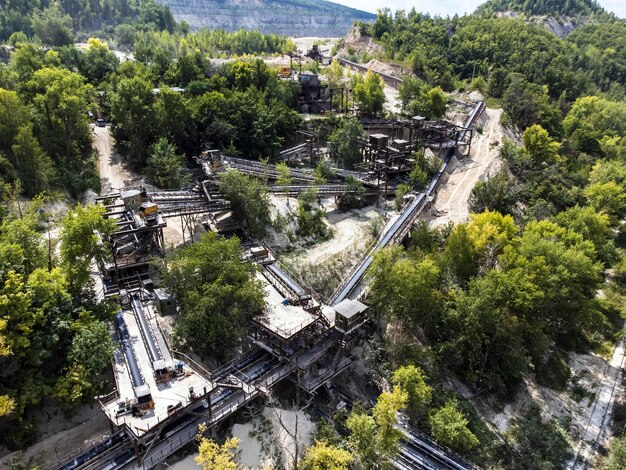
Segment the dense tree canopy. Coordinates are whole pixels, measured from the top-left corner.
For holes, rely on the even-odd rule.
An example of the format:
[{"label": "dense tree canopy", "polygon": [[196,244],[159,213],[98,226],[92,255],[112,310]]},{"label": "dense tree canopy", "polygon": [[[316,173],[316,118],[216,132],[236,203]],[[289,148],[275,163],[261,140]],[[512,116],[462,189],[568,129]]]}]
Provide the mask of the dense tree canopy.
[{"label": "dense tree canopy", "polygon": [[238,238],[228,239],[218,238],[214,233],[205,233],[199,242],[173,253],[166,258],[162,267],[162,275],[169,290],[176,295],[181,308],[181,317],[175,332],[176,341],[190,348],[195,352],[201,354],[217,354],[222,355],[232,350],[233,346],[244,333],[251,317],[260,313],[264,306],[262,285],[254,278],[255,266],[248,263],[241,263],[241,254]]}]

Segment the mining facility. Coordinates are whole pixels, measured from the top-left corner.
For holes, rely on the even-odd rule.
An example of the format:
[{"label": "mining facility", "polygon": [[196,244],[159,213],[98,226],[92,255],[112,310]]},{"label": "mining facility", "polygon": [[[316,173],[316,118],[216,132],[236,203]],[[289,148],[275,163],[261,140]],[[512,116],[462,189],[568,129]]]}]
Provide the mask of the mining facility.
[{"label": "mining facility", "polygon": [[[361,300],[367,288],[364,275],[376,252],[385,246],[401,243],[420,213],[428,205],[453,154],[465,155],[471,146],[473,126],[485,107],[482,102],[474,105],[463,127],[444,122],[430,122],[423,119],[364,121],[370,137],[361,144],[362,160],[354,171],[338,170],[336,179],[316,186],[311,171],[292,169],[290,185],[276,185],[278,174],[275,165],[226,156],[218,151],[206,151],[196,159],[204,174],[203,183],[192,190],[150,192],[142,187],[102,195],[97,201],[106,207],[106,217],[115,221],[118,230],[105,242],[111,251],[111,261],[99,266],[103,296],[119,300],[119,309],[109,330],[116,346],[113,363],[116,389],[108,395],[97,398],[113,432],[109,438],[86,449],[80,449],[49,465],[45,469],[150,469],[195,438],[199,424],[215,425],[259,397],[266,396],[271,388],[283,379],[291,379],[303,397],[310,397],[354,362],[353,349],[361,341],[360,328],[367,320],[367,307]],[[266,309],[253,320],[248,333],[250,352],[210,372],[186,355],[171,348],[164,320],[176,313],[176,299],[155,283],[153,260],[164,254],[164,229],[169,219],[180,218],[184,236],[192,240],[198,222],[219,234],[244,234],[233,216],[230,204],[219,190],[217,176],[228,168],[268,179],[271,194],[294,196],[314,186],[323,196],[337,196],[347,189],[345,179],[349,176],[361,182],[367,196],[384,197],[406,178],[413,167],[415,151],[428,148],[442,155],[442,166],[423,191],[412,194],[398,218],[388,225],[372,247],[360,260],[329,299],[324,299],[300,285],[276,259],[271,249],[260,241],[243,239],[241,261],[259,264],[258,279],[264,284]],[[292,163],[299,161],[312,165],[325,156],[313,133],[302,132],[300,144],[282,152],[281,158]]]}]

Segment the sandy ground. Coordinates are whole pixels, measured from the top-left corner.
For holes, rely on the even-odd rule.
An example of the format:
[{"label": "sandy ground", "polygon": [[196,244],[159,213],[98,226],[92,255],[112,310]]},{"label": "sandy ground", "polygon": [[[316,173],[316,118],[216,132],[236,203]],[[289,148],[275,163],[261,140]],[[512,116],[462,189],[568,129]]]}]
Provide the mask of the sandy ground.
[{"label": "sandy ground", "polygon": [[384,86],[384,92],[386,99],[384,106],[384,110],[391,113],[398,114],[401,112],[401,104],[398,97],[398,90],[386,84]]},{"label": "sandy ground", "polygon": [[298,50],[302,53],[306,53],[316,42],[321,43],[319,46],[320,51],[325,55],[328,56],[335,44],[337,44],[340,38],[332,38],[310,37],[298,37],[296,38],[291,38],[295,44]]},{"label": "sandy ground", "polygon": [[[256,424],[252,421],[241,424],[234,424],[229,434],[238,438],[239,442],[237,461],[244,469],[255,470],[263,468],[270,468],[277,463],[275,453],[280,451],[283,462],[287,463],[286,468],[291,468],[295,447],[295,441],[289,434],[294,435],[296,419],[298,416],[298,430],[297,434],[299,446],[300,457],[302,457],[304,450],[311,443],[311,435],[315,426],[306,413],[271,407],[263,407],[262,416],[269,423],[269,427],[258,428],[259,417],[255,418]],[[200,468],[195,459],[196,451],[182,459],[174,457],[169,459],[166,466],[161,467],[176,470],[190,470]],[[290,432],[285,431],[284,425]]]},{"label": "sandy ground", "polygon": [[372,238],[369,234],[370,226],[377,218],[384,217],[387,212],[384,208],[378,208],[371,206],[347,212],[343,212],[337,209],[333,199],[323,199],[322,202],[327,211],[326,219],[334,234],[331,239],[313,246],[303,251],[296,252],[295,256],[289,257],[295,262],[306,262],[314,264],[321,264],[337,254],[345,252],[355,245],[360,252],[364,252]]},{"label": "sandy ground", "polygon": [[596,457],[595,449],[602,447],[606,444],[610,436],[608,431],[611,418],[611,413],[615,400],[624,395],[624,388],[622,384],[624,357],[624,343],[622,339],[615,348],[611,360],[607,363],[602,376],[598,377],[599,381],[593,391],[597,397],[591,408],[586,425],[581,432],[581,442],[577,450],[577,456],[574,468],[584,468],[583,463],[587,460],[592,461]]},{"label": "sandy ground", "polygon": [[467,221],[469,216],[469,206],[468,201],[472,190],[478,181],[496,172],[500,168],[499,149],[504,137],[504,131],[500,123],[502,109],[491,109],[487,108],[481,120],[483,127],[483,134],[475,132],[470,156],[459,161],[452,161],[449,178],[440,186],[435,200],[433,212],[437,217],[425,214],[423,218],[431,221],[431,226],[441,226],[452,222],[457,223]]},{"label": "sandy ground", "polygon": [[144,183],[144,179],[130,170],[123,164],[120,155],[114,152],[114,148],[115,142],[111,134],[109,126],[103,127],[92,126],[94,135],[94,144],[99,154],[98,168],[101,180],[101,193],[104,194],[114,190],[119,190],[129,186],[136,187]]},{"label": "sandy ground", "polygon": [[94,404],[82,406],[71,416],[67,416],[57,409],[48,411],[44,410],[43,415],[47,420],[40,428],[41,435],[39,441],[25,450],[14,452],[4,456],[0,460],[0,468],[11,468],[12,464],[19,463],[26,466],[26,468],[31,468],[38,463],[51,463],[73,451],[83,447],[87,447],[109,435],[109,421],[95,404]]}]

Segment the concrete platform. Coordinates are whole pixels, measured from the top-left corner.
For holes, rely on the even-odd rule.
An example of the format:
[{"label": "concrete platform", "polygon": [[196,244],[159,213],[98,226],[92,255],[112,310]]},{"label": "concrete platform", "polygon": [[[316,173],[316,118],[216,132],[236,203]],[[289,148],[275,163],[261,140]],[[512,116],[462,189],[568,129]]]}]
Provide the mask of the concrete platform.
[{"label": "concrete platform", "polygon": [[[126,425],[131,432],[137,437],[141,437],[160,423],[168,418],[168,406],[173,407],[179,405],[186,406],[192,401],[189,391],[192,386],[196,395],[203,394],[205,387],[208,392],[214,387],[211,383],[185,364],[183,376],[174,378],[166,383],[156,383],[150,357],[142,338],[138,323],[132,310],[123,310],[122,315],[127,327],[132,347],[138,364],[145,383],[150,389],[154,403],[154,409],[145,411],[142,416],[133,417],[130,413],[117,418],[116,414],[120,402],[135,399],[134,388],[122,349],[119,345],[117,336],[113,337],[117,345],[114,354],[114,360],[113,369],[117,385],[118,395],[116,399],[103,404],[103,410],[112,423],[117,426]],[[164,357],[172,358],[159,331],[153,331]],[[153,329],[156,325],[154,318],[149,318],[149,323]],[[150,317],[154,315],[154,309],[146,309]]]},{"label": "concrete platform", "polygon": [[283,339],[288,339],[315,322],[317,318],[299,306],[283,303],[285,299],[270,283],[261,273],[257,273],[257,279],[261,281],[264,286],[266,306],[264,314],[255,318],[255,321]]}]

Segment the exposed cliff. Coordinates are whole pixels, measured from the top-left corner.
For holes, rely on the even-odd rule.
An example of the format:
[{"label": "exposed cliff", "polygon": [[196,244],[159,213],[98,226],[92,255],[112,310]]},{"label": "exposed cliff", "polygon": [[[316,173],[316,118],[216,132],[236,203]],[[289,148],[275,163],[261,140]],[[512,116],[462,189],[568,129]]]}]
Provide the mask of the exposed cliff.
[{"label": "exposed cliff", "polygon": [[334,37],[346,35],[355,20],[368,21],[374,19],[375,15],[322,0],[158,0],[158,2],[169,6],[176,19],[180,21],[186,21],[192,29],[203,27],[230,31],[243,28],[259,30],[264,33],[273,33],[297,36],[313,36]]}]

